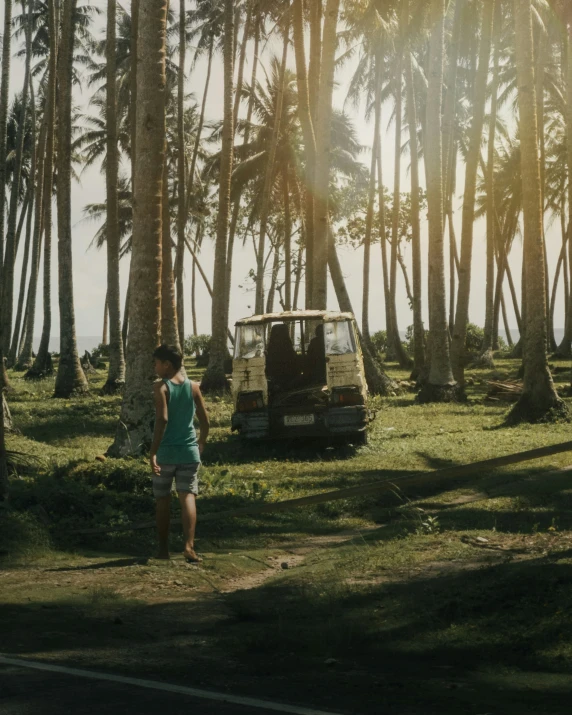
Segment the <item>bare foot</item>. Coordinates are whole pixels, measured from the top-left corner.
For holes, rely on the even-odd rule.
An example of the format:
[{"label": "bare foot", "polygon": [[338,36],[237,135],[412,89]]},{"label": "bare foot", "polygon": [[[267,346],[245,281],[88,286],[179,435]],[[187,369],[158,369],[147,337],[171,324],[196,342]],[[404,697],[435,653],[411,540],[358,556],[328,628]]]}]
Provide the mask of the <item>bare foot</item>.
[{"label": "bare foot", "polygon": [[184,554],[185,559],[189,563],[200,563],[202,562],[202,558],[197,555],[194,549],[185,549]]}]

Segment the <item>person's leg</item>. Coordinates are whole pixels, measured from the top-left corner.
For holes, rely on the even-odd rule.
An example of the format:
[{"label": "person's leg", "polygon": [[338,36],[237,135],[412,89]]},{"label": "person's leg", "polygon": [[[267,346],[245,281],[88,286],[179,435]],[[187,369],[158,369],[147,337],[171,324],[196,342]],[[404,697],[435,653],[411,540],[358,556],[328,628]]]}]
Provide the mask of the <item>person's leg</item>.
[{"label": "person's leg", "polygon": [[153,492],[156,499],[156,517],[157,531],[159,543],[159,549],[157,557],[161,559],[169,559],[169,549],[168,545],[170,521],[171,491],[175,469],[174,465],[160,465],[161,473],[153,476]]},{"label": "person's leg", "polygon": [[157,558],[162,559],[169,559],[169,547],[168,543],[169,539],[170,515],[171,498],[171,494],[156,498],[156,518],[159,547]]},{"label": "person's leg", "polygon": [[197,516],[196,509],[196,498],[194,493],[179,491],[178,494],[181,506],[181,512],[184,540],[184,555],[189,561],[200,562],[201,560],[197,555],[194,548],[194,541]]}]

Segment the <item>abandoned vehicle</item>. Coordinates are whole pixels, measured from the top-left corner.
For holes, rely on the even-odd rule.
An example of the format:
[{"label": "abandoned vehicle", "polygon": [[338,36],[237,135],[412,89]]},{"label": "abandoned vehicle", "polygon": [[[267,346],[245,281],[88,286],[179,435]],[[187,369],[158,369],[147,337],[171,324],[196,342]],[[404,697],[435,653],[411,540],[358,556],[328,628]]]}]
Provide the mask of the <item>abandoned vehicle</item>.
[{"label": "abandoned vehicle", "polygon": [[353,314],[312,310],[261,314],[239,320],[236,327],[232,382],[234,405],[231,428],[245,438],[288,437],[313,436],[346,438],[356,444],[365,444],[367,436],[368,411],[366,405],[367,389],[358,332]]}]

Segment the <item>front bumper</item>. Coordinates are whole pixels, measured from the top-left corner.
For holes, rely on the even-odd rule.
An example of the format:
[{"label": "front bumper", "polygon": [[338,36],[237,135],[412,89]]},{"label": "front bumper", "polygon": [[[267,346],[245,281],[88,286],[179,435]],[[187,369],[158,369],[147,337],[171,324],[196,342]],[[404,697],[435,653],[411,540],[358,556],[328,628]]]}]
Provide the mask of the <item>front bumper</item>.
[{"label": "front bumper", "polygon": [[296,410],[280,408],[260,410],[246,413],[233,413],[231,424],[232,431],[239,431],[242,437],[252,439],[269,437],[274,438],[305,437],[321,437],[349,435],[354,435],[365,430],[369,421],[369,413],[366,407],[362,405],[355,406],[333,407],[314,411],[315,421],[312,425],[285,426],[284,421],[284,416],[294,414],[302,414],[300,410]]}]

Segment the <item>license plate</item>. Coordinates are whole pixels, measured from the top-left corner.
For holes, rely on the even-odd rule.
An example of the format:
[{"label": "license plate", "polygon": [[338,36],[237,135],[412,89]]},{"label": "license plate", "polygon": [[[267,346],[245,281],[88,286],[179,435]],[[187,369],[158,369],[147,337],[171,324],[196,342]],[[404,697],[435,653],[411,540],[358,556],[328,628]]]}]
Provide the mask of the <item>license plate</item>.
[{"label": "license plate", "polygon": [[315,422],[315,414],[306,414],[304,415],[289,415],[284,417],[284,422],[285,426],[296,426],[313,425]]}]

